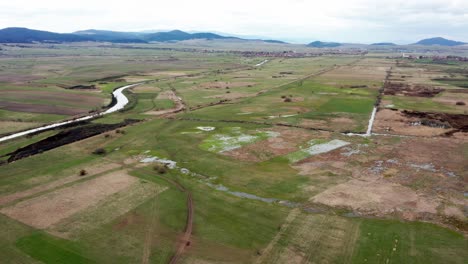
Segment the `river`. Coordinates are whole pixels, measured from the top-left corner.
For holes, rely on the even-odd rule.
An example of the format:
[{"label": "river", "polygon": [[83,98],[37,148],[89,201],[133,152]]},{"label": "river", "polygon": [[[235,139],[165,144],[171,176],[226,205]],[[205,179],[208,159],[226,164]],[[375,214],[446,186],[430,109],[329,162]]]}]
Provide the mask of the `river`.
[{"label": "river", "polygon": [[91,119],[108,114],[113,113],[122,109],[127,105],[129,101],[127,97],[123,93],[124,90],[138,85],[140,84],[132,84],[115,89],[112,94],[116,101],[115,105],[103,112],[93,114],[78,118],[51,124],[40,127],[27,130],[16,133],[6,136],[0,138],[0,142],[2,142],[23,136],[37,132],[59,127],[70,124]]}]

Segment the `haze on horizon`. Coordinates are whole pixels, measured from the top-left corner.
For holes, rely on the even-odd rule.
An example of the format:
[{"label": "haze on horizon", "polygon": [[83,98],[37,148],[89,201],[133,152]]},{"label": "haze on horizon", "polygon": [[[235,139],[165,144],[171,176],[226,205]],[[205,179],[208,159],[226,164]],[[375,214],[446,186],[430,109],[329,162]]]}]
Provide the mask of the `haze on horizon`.
[{"label": "haze on horizon", "polygon": [[318,1],[296,0],[265,0],[249,1],[245,0],[229,1],[202,0],[196,1],[185,0],[159,1],[150,0],[116,1],[104,0],[98,1],[84,0],[73,2],[57,0],[17,0],[0,2],[0,28],[11,27],[25,27],[64,33],[87,29],[101,29],[121,31],[166,30],[178,29],[186,31],[208,31],[262,37],[283,40],[295,43],[304,43],[316,40],[355,43],[394,42],[400,44],[413,43],[419,39],[438,36],[456,40],[468,42],[468,0],[396,0],[392,1],[358,0],[341,1],[337,0]]}]

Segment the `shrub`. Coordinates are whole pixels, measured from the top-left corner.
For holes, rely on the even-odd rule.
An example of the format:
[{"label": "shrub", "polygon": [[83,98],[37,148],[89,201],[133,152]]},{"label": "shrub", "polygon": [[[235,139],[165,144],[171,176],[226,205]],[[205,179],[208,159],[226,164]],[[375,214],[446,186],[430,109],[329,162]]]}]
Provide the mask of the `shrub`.
[{"label": "shrub", "polygon": [[155,165],[154,165],[153,169],[159,173],[160,174],[165,174],[167,171],[167,167],[163,164],[159,163]]},{"label": "shrub", "polygon": [[99,148],[95,149],[92,153],[98,155],[102,155],[106,154],[106,150],[103,148]]}]

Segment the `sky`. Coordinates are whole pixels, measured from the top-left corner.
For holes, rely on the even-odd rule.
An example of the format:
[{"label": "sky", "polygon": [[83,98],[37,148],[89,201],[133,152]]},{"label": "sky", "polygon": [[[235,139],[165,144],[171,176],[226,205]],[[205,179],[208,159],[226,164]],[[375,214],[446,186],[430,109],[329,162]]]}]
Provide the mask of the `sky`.
[{"label": "sky", "polygon": [[284,40],[295,43],[305,43],[316,40],[354,43],[394,42],[400,44],[413,43],[421,39],[438,36],[468,42],[468,0],[319,0],[144,0],[81,0],[77,1],[55,0],[0,0],[0,28],[11,27],[21,27],[65,33],[87,29],[101,29],[121,31],[166,30],[178,29],[186,31],[204,31],[221,32],[240,35],[259,36],[274,39]]}]

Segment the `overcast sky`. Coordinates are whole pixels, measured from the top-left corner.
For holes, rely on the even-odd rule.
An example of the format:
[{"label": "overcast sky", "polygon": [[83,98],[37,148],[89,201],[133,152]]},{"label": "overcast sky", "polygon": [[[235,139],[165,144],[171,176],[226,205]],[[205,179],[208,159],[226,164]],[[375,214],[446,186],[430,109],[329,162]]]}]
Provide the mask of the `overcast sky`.
[{"label": "overcast sky", "polygon": [[86,29],[102,29],[128,31],[171,29],[226,32],[234,34],[262,36],[296,42],[307,42],[315,40],[362,43],[385,42],[395,42],[400,44],[411,43],[423,38],[437,36],[468,42],[468,0],[341,0],[185,0],[80,0],[76,1],[58,0],[0,0],[0,28],[16,26],[59,32],[70,32]]}]

